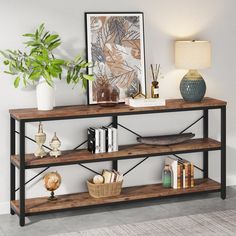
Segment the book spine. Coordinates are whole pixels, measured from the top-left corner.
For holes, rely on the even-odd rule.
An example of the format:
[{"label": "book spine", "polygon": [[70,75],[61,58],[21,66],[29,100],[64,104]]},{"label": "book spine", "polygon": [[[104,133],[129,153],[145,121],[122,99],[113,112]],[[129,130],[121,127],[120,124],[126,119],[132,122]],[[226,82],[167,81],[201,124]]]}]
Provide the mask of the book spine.
[{"label": "book spine", "polygon": [[190,187],[188,185],[188,163],[184,163],[185,169],[185,188],[186,188]]},{"label": "book spine", "polygon": [[180,163],[180,188],[183,188],[183,165],[184,164]]},{"label": "book spine", "polygon": [[108,151],[108,128],[107,127],[103,127],[103,128],[105,131],[105,149],[107,153]]},{"label": "book spine", "polygon": [[95,131],[95,153],[100,153],[100,134],[99,129],[96,128]]},{"label": "book spine", "polygon": [[188,166],[188,188],[192,187],[191,186],[191,164],[189,161]]},{"label": "book spine", "polygon": [[177,168],[177,189],[180,189],[181,187],[181,165],[182,164],[178,163]]},{"label": "book spine", "polygon": [[113,149],[114,153],[116,151],[118,151],[118,132],[116,128],[112,128],[112,132],[113,130],[112,134],[113,138],[112,137],[113,143]]},{"label": "book spine", "polygon": [[178,188],[177,183],[178,179],[178,175],[177,171],[178,161],[176,160],[174,160],[171,165],[172,169],[173,177],[173,188],[176,189]]},{"label": "book spine", "polygon": [[90,127],[87,132],[88,132],[88,142],[87,144],[89,153],[90,152],[95,153],[95,133],[94,129]]},{"label": "book spine", "polygon": [[194,166],[192,162],[191,165],[191,187],[194,187]]},{"label": "book spine", "polygon": [[101,128],[100,130],[99,128],[100,134],[100,152],[102,153],[106,152],[106,140],[105,133],[105,129]]},{"label": "book spine", "polygon": [[112,139],[112,128],[110,127],[108,127],[108,152],[112,152],[113,150],[113,145],[112,142],[113,144]]},{"label": "book spine", "polygon": [[186,170],[185,169],[185,165],[183,165],[183,188],[186,188],[186,183],[185,179],[186,175],[185,177]]}]

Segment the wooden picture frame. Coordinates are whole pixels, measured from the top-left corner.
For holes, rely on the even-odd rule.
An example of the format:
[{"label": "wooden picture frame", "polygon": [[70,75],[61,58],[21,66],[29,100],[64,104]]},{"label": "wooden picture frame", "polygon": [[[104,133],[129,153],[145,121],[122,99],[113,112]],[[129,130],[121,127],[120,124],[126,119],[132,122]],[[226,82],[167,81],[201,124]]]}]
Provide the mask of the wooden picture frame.
[{"label": "wooden picture frame", "polygon": [[97,91],[99,91],[99,87],[103,86],[106,83],[110,83],[120,91],[119,102],[124,102],[126,97],[134,96],[135,94],[140,93],[146,95],[146,82],[144,36],[144,17],[142,12],[86,12],[85,15],[87,60],[94,65],[88,69],[88,73],[94,75],[95,81],[88,81],[87,91],[88,99],[88,104],[97,104]]}]

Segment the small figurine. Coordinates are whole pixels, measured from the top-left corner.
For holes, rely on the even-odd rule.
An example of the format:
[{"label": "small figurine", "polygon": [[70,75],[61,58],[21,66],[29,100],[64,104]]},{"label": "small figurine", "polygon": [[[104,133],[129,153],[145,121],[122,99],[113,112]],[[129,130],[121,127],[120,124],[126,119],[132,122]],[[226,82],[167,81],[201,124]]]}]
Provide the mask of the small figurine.
[{"label": "small figurine", "polygon": [[40,157],[42,158],[47,155],[47,154],[43,148],[43,144],[45,143],[46,139],[46,135],[43,131],[43,127],[41,122],[40,121],[38,128],[38,132],[35,136],[35,140],[38,146],[38,147],[34,154],[36,157]]},{"label": "small figurine", "polygon": [[50,151],[50,156],[53,156],[57,158],[57,157],[61,155],[61,151],[59,149],[61,145],[61,143],[57,136],[56,137],[56,133],[55,131],[54,136],[50,142],[50,144],[49,142],[51,149],[52,147],[52,151]]}]

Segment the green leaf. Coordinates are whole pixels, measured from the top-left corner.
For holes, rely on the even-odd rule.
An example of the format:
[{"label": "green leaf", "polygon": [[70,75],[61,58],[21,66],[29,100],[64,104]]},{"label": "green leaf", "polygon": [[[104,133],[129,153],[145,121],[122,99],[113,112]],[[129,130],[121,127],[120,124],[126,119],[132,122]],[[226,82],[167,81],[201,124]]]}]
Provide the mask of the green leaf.
[{"label": "green leaf", "polygon": [[4,71],[4,73],[12,75],[16,75],[16,73],[9,71]]},{"label": "green leaf", "polygon": [[43,41],[49,34],[49,32],[47,31],[42,38]]},{"label": "green leaf", "polygon": [[93,75],[89,75],[83,74],[83,76],[86,80],[93,81],[94,81],[94,79]]},{"label": "green leaf", "polygon": [[45,78],[47,83],[51,86],[52,86],[52,79],[48,71],[46,70],[44,70],[42,74],[44,78]]},{"label": "green leaf", "polygon": [[84,63],[82,64],[81,65],[82,68],[86,68],[91,64],[89,63]]},{"label": "green leaf", "polygon": [[42,23],[39,27],[38,32],[39,30],[39,32],[40,37],[43,32],[45,28],[44,25],[44,23]]},{"label": "green leaf", "polygon": [[52,45],[57,44],[55,43],[62,41],[59,39],[61,38],[57,39],[51,42],[48,46],[48,48],[52,47]]},{"label": "green leaf", "polygon": [[6,60],[2,63],[4,63],[4,65],[9,65],[9,60]]},{"label": "green leaf", "polygon": [[76,63],[80,62],[78,61],[81,60],[81,56],[79,55],[75,57],[74,62]]},{"label": "green leaf", "polygon": [[66,62],[62,59],[54,59],[51,63],[54,65],[64,65],[65,63]]},{"label": "green leaf", "polygon": [[36,40],[37,40],[39,36],[39,33],[38,28],[35,33],[35,36]]},{"label": "green leaf", "polygon": [[61,44],[61,42],[57,42],[59,43],[56,43],[52,45],[49,46],[48,49],[49,50],[51,51],[56,48]]},{"label": "green leaf", "polygon": [[79,72],[81,70],[81,66],[79,65],[77,65],[74,67],[77,72]]},{"label": "green leaf", "polygon": [[0,53],[4,56],[2,57],[9,58],[9,55],[4,52],[5,51],[0,50]]},{"label": "green leaf", "polygon": [[58,77],[58,71],[53,68],[55,67],[49,66],[48,68],[48,72],[49,72],[51,76],[56,77]]},{"label": "green leaf", "polygon": [[36,41],[32,41],[30,42],[26,42],[27,46],[29,47],[30,46],[34,47],[42,45],[38,42]]},{"label": "green leaf", "polygon": [[33,71],[29,77],[30,80],[34,80],[39,79],[39,78],[41,75],[41,71]]},{"label": "green leaf", "polygon": [[82,88],[86,89],[88,84],[88,81],[86,79],[82,79]]},{"label": "green leaf", "polygon": [[68,69],[67,76],[66,80],[69,85],[71,81],[71,71],[69,70]]},{"label": "green leaf", "polygon": [[20,80],[20,77],[16,77],[16,79],[14,81],[14,87],[17,88],[18,88]]},{"label": "green leaf", "polygon": [[6,50],[6,51],[15,56],[17,55],[16,51],[13,51],[9,49]]},{"label": "green leaf", "polygon": [[59,35],[50,35],[46,37],[45,42],[46,44],[50,44],[51,42],[59,37]]},{"label": "green leaf", "polygon": [[25,37],[35,37],[35,35],[30,33],[27,33],[22,35]]}]

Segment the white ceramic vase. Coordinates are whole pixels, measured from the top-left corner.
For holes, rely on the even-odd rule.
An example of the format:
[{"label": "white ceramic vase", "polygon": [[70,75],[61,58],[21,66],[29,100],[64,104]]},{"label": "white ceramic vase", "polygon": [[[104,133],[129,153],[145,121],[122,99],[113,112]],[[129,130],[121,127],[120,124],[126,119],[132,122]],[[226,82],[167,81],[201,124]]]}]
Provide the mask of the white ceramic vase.
[{"label": "white ceramic vase", "polygon": [[40,79],[38,84],[36,87],[36,88],[37,106],[38,110],[51,110],[54,108],[55,104],[55,88],[48,85],[46,81],[44,79]]}]

